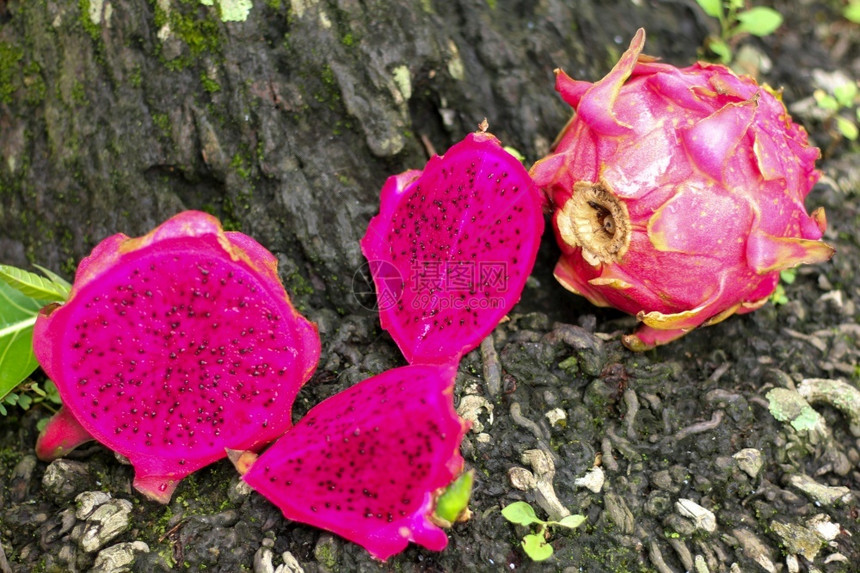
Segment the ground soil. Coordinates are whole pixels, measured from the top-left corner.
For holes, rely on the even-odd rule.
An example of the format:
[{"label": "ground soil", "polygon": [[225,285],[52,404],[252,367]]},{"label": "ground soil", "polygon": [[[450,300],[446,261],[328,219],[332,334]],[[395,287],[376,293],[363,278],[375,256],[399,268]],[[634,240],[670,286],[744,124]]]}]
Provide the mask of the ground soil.
[{"label": "ground soil", "polygon": [[[860,147],[840,136],[809,100],[823,73],[860,77],[860,28],[840,17],[843,1],[772,2],[787,18],[781,29],[765,39],[743,38],[739,44],[753,50],[747,69],[777,88],[823,152],[821,180],[807,199],[809,208],[824,206],[835,257],[828,263],[800,269],[781,302],[700,330],[657,350],[634,355],[619,343],[636,322],[615,311],[595,308],[561,288],[551,276],[557,250],[548,234],[521,302],[486,344],[463,358],[455,397],[477,396],[485,400],[461,451],[477,475],[470,520],[451,529],[448,549],[438,554],[413,546],[381,565],[356,545],[311,527],[289,522],[261,496],[243,489],[230,463],[218,462],[183,481],[167,507],[146,500],[131,489],[132,470],[99,445],[73,451],[58,483],[33,455],[37,424],[51,412],[42,405],[0,417],[0,572],[88,571],[99,553],[82,549],[74,496],[100,490],[134,504],[130,527],[108,543],[145,542],[127,570],[138,571],[348,571],[856,571],[860,556],[860,433],[856,409],[836,396],[812,403],[819,424],[810,430],[768,401],[770,390],[792,391],[807,378],[859,383]],[[497,134],[533,160],[545,151],[569,113],[552,92],[552,67],[561,65],[578,78],[593,80],[604,74],[640,24],[649,30],[648,52],[681,66],[691,63],[716,25],[690,1],[475,2],[423,3],[425,12],[398,4],[389,12],[374,2],[267,2],[252,11],[253,25],[232,27],[179,2],[176,9],[222,41],[215,58],[180,41],[156,40],[156,15],[151,3],[115,2],[113,27],[100,27],[74,8],[46,2],[0,2],[0,47],[21,46],[21,57],[0,61],[0,263],[42,262],[70,276],[75,264],[100,238],[121,230],[134,236],[181,208],[207,208],[278,253],[283,277],[302,310],[319,325],[324,347],[319,370],[297,399],[295,415],[364,377],[402,363],[396,347],[351,292],[351,277],[361,262],[355,243],[377,207],[376,194],[386,175],[423,164],[428,145],[442,151],[487,115]],[[519,546],[526,529],[505,521],[501,508],[524,499],[545,519],[561,507],[588,518],[577,530],[551,529],[554,557],[534,564]],[[413,67],[410,93],[377,74],[398,64],[384,51],[351,51],[390,31],[388,48]],[[536,450],[552,461],[551,490],[517,489],[511,468],[531,469]],[[713,513],[714,528],[679,508],[678,500],[689,500]],[[596,492],[576,483],[597,465],[606,479]],[[139,129],[98,130],[99,122],[123,115]],[[314,38],[307,15],[331,20]],[[829,540],[813,533],[820,522],[835,524]],[[203,86],[209,89],[192,104],[181,98]],[[240,119],[245,96],[251,119]],[[499,378],[487,374],[491,365],[501,366]]]}]

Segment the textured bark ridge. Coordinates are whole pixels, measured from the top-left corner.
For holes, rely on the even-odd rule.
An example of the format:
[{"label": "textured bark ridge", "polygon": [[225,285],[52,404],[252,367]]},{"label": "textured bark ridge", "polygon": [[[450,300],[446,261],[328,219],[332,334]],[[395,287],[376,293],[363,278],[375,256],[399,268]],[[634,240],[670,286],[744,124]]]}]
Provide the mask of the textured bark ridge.
[{"label": "textured bark ridge", "polygon": [[[624,6],[638,13],[623,30],[596,25],[595,6],[567,6],[565,2],[356,2],[348,1],[258,2],[245,14],[189,0],[91,0],[78,3],[13,1],[0,14],[0,251],[8,264],[41,263],[71,277],[75,263],[103,238],[119,231],[136,237],[182,209],[200,209],[218,215],[229,229],[245,231],[280,256],[280,270],[292,295],[316,305],[345,310],[358,306],[350,291],[350,279],[363,262],[357,243],[377,206],[376,195],[386,176],[426,162],[429,146],[441,152],[488,118],[495,134],[533,160],[547,151],[552,136],[569,113],[552,90],[552,69],[563,62],[592,77],[613,58],[602,46],[612,46],[615,33],[628,38],[635,27],[668,15],[663,10]],[[665,54],[672,53],[655,29],[651,50]],[[584,47],[577,29],[590,29],[589,47]]]}]

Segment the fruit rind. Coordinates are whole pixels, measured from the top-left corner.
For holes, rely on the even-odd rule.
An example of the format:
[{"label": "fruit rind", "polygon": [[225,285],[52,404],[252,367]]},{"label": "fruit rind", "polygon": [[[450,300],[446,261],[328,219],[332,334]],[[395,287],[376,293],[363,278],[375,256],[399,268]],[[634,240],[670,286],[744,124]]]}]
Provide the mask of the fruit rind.
[{"label": "fruit rind", "polygon": [[[827,223],[823,208],[807,214],[803,201],[821,174],[814,167],[820,151],[809,145],[805,129],[792,122],[785,107],[768,88],[718,65],[698,63],[683,70],[642,55],[645,31],[640,29],[619,61],[605,77],[594,83],[574,80],[559,69],[556,73],[556,90],[577,112],[558,136],[552,152],[532,166],[531,175],[553,204],[553,226],[562,253],[553,273],[563,286],[598,305],[615,307],[644,321],[637,333],[623,339],[630,349],[644,350],[673,340],[701,325],[714,324],[735,313],[749,312],[760,306],[777,286],[779,271],[802,264],[818,264],[831,258],[834,248],[821,241]],[[615,212],[628,215],[629,238],[613,253],[600,252],[582,236],[601,230],[602,214],[579,227],[572,225],[573,214],[593,202],[597,213],[608,213],[610,204],[624,206],[613,210],[611,229],[617,228]],[[602,192],[599,199],[581,197],[597,188]]]}]

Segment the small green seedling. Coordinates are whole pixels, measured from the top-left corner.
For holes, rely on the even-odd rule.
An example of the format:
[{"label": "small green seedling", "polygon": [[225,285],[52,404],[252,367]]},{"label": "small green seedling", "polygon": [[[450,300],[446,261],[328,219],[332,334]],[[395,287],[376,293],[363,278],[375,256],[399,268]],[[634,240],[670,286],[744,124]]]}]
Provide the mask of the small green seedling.
[{"label": "small green seedling", "polygon": [[781,14],[772,8],[760,6],[747,8],[745,0],[695,0],[708,16],[719,19],[720,29],[719,37],[709,36],[706,42],[707,49],[718,57],[719,61],[724,64],[731,62],[733,56],[732,47],[741,36],[748,34],[761,37],[770,35],[782,24],[783,18]]},{"label": "small green seedling", "polygon": [[[46,381],[43,388],[36,382],[28,380],[18,385],[14,392],[10,392],[0,399],[0,415],[6,416],[8,413],[7,407],[16,407],[26,411],[35,404],[41,403],[47,406],[49,410],[54,411],[61,405],[61,400],[56,387],[50,380]],[[46,418],[39,423],[47,423],[48,419]]]},{"label": "small green seedling", "polygon": [[774,305],[779,305],[786,304],[788,300],[783,284],[791,285],[796,279],[797,273],[796,269],[786,269],[780,272],[780,280],[770,298]]},{"label": "small green seedling", "polygon": [[834,125],[840,136],[851,141],[856,141],[860,135],[858,127],[860,123],[860,89],[859,91],[857,81],[842,84],[835,87],[831,95],[821,89],[816,90],[813,95],[818,107],[827,113],[825,122]]},{"label": "small green seedling", "polygon": [[25,409],[32,403],[41,399],[37,386],[31,385],[27,387],[33,392],[22,391],[14,395],[9,394],[20,384],[39,366],[32,351],[32,339],[33,327],[40,309],[49,303],[65,301],[68,296],[70,285],[63,279],[49,270],[37,267],[43,272],[44,276],[6,265],[0,265],[0,414],[5,415],[6,409],[4,405],[21,407]]},{"label": "small green seedling", "polygon": [[518,501],[510,504],[502,510],[502,515],[510,522],[528,527],[536,524],[537,528],[531,533],[527,534],[523,537],[522,546],[525,553],[534,561],[542,561],[548,559],[553,553],[553,548],[547,541],[549,537],[549,527],[563,527],[571,529],[579,527],[585,520],[585,516],[577,514],[567,516],[558,521],[545,521],[538,518],[534,510],[527,502]]}]

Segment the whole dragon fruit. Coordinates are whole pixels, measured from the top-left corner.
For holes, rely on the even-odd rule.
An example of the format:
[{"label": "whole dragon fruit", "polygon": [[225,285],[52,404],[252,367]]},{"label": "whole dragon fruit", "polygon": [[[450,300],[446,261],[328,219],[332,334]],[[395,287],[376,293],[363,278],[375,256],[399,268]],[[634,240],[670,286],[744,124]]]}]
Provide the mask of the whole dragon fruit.
[{"label": "whole dragon fruit", "polygon": [[37,441],[37,456],[48,461],[93,438],[129,459],[135,470],[134,488],[156,501],[167,503],[180,479],[197,469],[225,456],[225,448],[254,449],[279,437],[291,424],[291,406],[300,387],[311,376],[319,360],[320,342],[316,327],[296,312],[278,278],[275,257],[251,238],[238,232],[224,232],[215,217],[191,210],[173,217],[142,238],[130,238],[120,233],[104,240],[81,262],[68,301],[43,308],[34,326],[34,352],[43,369],[55,383],[63,401],[62,409],[51,419]]},{"label": "whole dragon fruit", "polygon": [[820,240],[827,224],[822,208],[807,216],[803,201],[820,174],[813,167],[819,150],[808,145],[806,132],[791,120],[784,105],[766,88],[719,65],[699,63],[682,70],[640,55],[646,37],[640,28],[626,52],[608,75],[594,84],[574,80],[558,69],[556,89],[577,113],[560,134],[554,152],[534,165],[530,173],[554,204],[554,229],[563,253],[554,271],[561,284],[597,305],[612,306],[635,315],[643,323],[635,334],[623,338],[627,346],[638,351],[674,340],[699,325],[716,323],[735,313],[747,313],[763,305],[778,283],[780,270],[801,264],[822,262],[832,257],[833,249]]},{"label": "whole dragon fruit", "polygon": [[287,518],[331,531],[365,547],[374,557],[383,560],[401,551],[412,541],[432,550],[440,551],[446,547],[448,539],[434,515],[437,500],[445,488],[461,474],[464,462],[458,449],[468,426],[454,411],[452,396],[457,366],[449,365],[414,365],[393,369],[363,381],[320,403],[259,457],[241,452],[231,452],[231,459],[248,484],[279,507]]},{"label": "whole dragon fruit", "polygon": [[376,288],[382,327],[389,331],[409,363],[441,363],[454,361],[480,344],[518,300],[534,264],[544,226],[543,197],[518,159],[503,149],[497,137],[482,131],[469,135],[442,155],[431,158],[423,171],[411,170],[389,178],[381,191],[380,213],[371,220],[360,247],[369,262]]}]

